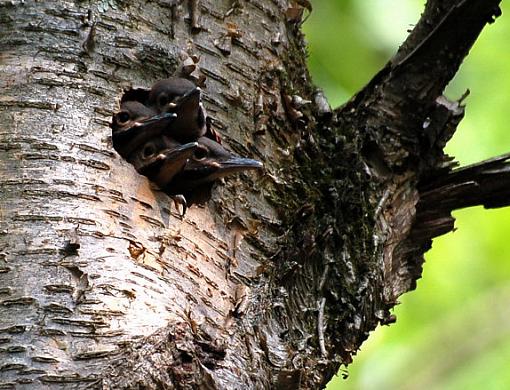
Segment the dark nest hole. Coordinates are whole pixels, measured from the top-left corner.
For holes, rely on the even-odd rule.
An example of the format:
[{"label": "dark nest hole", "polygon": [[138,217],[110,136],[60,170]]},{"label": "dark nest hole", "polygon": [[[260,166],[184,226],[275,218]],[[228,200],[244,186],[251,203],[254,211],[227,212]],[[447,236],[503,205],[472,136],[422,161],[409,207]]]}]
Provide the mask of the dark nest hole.
[{"label": "dark nest hole", "polygon": [[211,127],[211,121],[201,103],[202,91],[189,80],[180,78],[172,78],[157,81],[150,90],[139,88],[127,90],[121,98],[120,110],[114,114],[111,122],[113,147],[125,160],[132,164],[138,173],[147,177],[164,192],[173,197],[182,196],[188,204],[202,203],[210,199],[212,186],[218,179],[249,170],[261,170],[263,166],[261,162],[236,155],[224,147],[219,136]]}]

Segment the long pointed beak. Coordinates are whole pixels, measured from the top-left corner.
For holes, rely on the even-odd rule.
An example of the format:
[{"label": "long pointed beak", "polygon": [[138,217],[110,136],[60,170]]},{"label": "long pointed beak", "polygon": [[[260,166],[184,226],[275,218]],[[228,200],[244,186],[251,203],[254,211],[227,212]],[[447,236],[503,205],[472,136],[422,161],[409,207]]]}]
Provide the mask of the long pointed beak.
[{"label": "long pointed beak", "polygon": [[163,132],[178,116],[174,113],[166,113],[158,115],[146,119],[140,122],[136,122],[132,127],[124,131],[113,134],[112,137],[113,144],[116,148],[123,156],[127,156],[137,149],[143,144],[153,137],[161,135]]},{"label": "long pointed beak", "polygon": [[153,124],[156,123],[163,125],[166,125],[171,123],[177,116],[177,114],[173,113],[161,113],[163,114],[156,115],[145,120],[141,122],[137,122],[136,127],[139,128],[144,128]]},{"label": "long pointed beak", "polygon": [[197,87],[187,93],[179,99],[178,104],[178,105],[185,104],[193,102],[194,102],[197,106],[200,101],[201,93],[201,88]]},{"label": "long pointed beak", "polygon": [[175,112],[179,112],[179,118],[182,119],[188,120],[194,116],[195,116],[200,103],[201,95],[201,88],[197,87],[190,91],[179,99],[176,103],[169,103],[169,110]]},{"label": "long pointed beak", "polygon": [[198,146],[199,144],[196,142],[190,142],[192,143],[187,143],[176,147],[172,149],[165,153],[165,157],[170,160],[173,160],[178,161],[186,159],[192,156],[195,150]]},{"label": "long pointed beak", "polygon": [[218,161],[219,168],[215,176],[219,178],[219,177],[223,177],[231,174],[248,170],[259,170],[263,168],[263,164],[259,161],[252,159],[237,157],[233,157],[222,161]]},{"label": "long pointed beak", "polygon": [[114,141],[120,142],[124,141],[128,138],[133,136],[140,131],[148,130],[147,128],[156,124],[163,127],[170,124],[178,115],[174,113],[164,113],[150,117],[138,122],[135,122],[133,126],[125,130],[114,133],[113,136]]},{"label": "long pointed beak", "polygon": [[162,188],[166,187],[171,181],[175,175],[182,171],[189,158],[193,153],[198,145],[198,142],[191,142],[163,152],[156,158],[160,160],[160,166],[156,175],[148,177]]},{"label": "long pointed beak", "polygon": [[231,174],[247,170],[257,170],[263,168],[263,164],[256,160],[238,157],[233,157],[222,160],[205,162],[206,163],[196,162],[192,163],[192,159],[189,160],[181,174],[175,176],[175,180],[170,183],[165,189],[174,194],[188,192],[196,187],[207,183],[211,183],[217,179],[227,176]]},{"label": "long pointed beak", "polygon": [[161,186],[166,185],[173,177],[176,174],[182,169],[195,150],[198,146],[198,142],[192,142],[169,149],[162,150],[158,155],[153,157],[147,164],[137,169],[138,172],[147,176]]}]

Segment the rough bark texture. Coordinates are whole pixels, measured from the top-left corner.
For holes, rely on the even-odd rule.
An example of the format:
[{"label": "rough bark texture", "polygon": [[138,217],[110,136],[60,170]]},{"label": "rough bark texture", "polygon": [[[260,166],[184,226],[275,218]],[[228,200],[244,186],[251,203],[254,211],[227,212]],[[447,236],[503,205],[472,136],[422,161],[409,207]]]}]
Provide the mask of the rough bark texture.
[{"label": "rough bark texture", "polygon": [[[323,387],[342,364],[348,364],[370,330],[393,319],[389,312],[400,294],[413,288],[421,274],[422,256],[433,238],[454,228],[450,210],[475,204],[497,207],[507,204],[507,156],[452,173],[453,162],[441,151],[463,115],[463,106],[440,95],[481,30],[498,12],[498,0],[429,0],[419,23],[393,59],[348,103],[331,113],[321,93],[312,86],[305,64],[305,50],[298,23],[306,1],[269,0],[223,1],[89,1],[1,1],[0,6],[0,183],[0,388],[104,388],[119,389],[206,388],[229,389],[313,389]],[[241,155],[265,161],[264,175],[243,174],[216,185],[209,203],[192,207],[182,221],[169,199],[116,154],[111,145],[110,119],[125,91],[132,87],[148,88],[156,80],[167,77],[182,65],[183,52],[199,61],[194,77],[206,76],[205,105],[226,145]]]}]

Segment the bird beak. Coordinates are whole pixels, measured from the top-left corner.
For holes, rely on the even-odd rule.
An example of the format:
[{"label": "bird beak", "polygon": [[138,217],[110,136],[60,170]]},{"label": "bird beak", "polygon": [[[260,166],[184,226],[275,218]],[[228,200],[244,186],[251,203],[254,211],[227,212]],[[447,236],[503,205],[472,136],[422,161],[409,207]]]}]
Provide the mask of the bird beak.
[{"label": "bird beak", "polygon": [[193,118],[196,114],[200,103],[201,95],[201,89],[198,87],[195,88],[183,96],[175,103],[169,103],[168,105],[170,110],[177,111],[179,115],[179,119],[186,118]]},{"label": "bird beak", "polygon": [[231,174],[248,170],[258,170],[263,169],[263,164],[259,161],[252,159],[237,157],[233,157],[222,161],[218,161],[219,167],[218,177],[223,177]]},{"label": "bird beak", "polygon": [[184,166],[195,150],[198,145],[198,142],[192,142],[169,149],[162,150],[157,156],[151,158],[147,161],[136,160],[135,167],[139,173],[147,176],[152,180],[156,182],[159,186],[163,187],[169,183],[175,174],[177,174]]},{"label": "bird beak", "polygon": [[157,157],[161,164],[156,174],[152,176],[147,176],[152,180],[161,188],[166,188],[170,183],[175,175],[182,171],[189,158],[193,153],[198,145],[198,142],[192,142],[164,151]]},{"label": "bird beak", "polygon": [[198,102],[200,101],[201,93],[201,88],[197,87],[187,93],[179,99],[179,104],[181,104],[183,102],[190,101],[194,101]]},{"label": "bird beak", "polygon": [[122,156],[126,156],[130,154],[139,147],[153,137],[161,135],[166,127],[178,117],[175,113],[165,113],[151,117],[139,122],[135,122],[135,124],[126,130],[116,133],[112,135],[113,144],[118,146],[116,148]]},{"label": "bird beak", "polygon": [[118,132],[113,135],[117,141],[121,142],[129,138],[135,136],[139,132],[144,130],[148,127],[152,126],[157,123],[158,125],[165,126],[171,123],[178,115],[174,113],[163,113],[165,114],[156,115],[134,123],[132,126],[125,130]]},{"label": "bird beak", "polygon": [[176,161],[181,161],[188,158],[192,155],[199,144],[196,142],[190,142],[192,143],[187,143],[176,147],[168,151],[164,154],[166,159]]},{"label": "bird beak", "polygon": [[151,126],[156,123],[158,123],[158,125],[162,125],[164,126],[172,122],[177,116],[177,114],[173,113],[163,113],[146,119],[140,122],[136,122],[134,126],[132,128],[137,129],[133,131],[137,131],[146,128],[147,126]]}]

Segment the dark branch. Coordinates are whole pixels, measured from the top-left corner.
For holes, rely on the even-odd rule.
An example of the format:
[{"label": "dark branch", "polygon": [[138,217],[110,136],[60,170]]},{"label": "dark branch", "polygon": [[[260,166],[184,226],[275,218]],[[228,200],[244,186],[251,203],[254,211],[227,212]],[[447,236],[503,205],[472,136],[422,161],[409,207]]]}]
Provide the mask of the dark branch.
[{"label": "dark branch", "polygon": [[362,126],[367,128],[369,137],[377,144],[381,145],[382,156],[388,166],[394,168],[401,168],[409,163],[413,163],[429,151],[429,145],[423,145],[423,139],[428,137],[426,128],[427,120],[436,100],[453,77],[478,36],[485,25],[492,22],[501,12],[498,6],[501,0],[465,0],[461,1],[429,1],[420,21],[393,59],[347,104],[337,109],[337,113],[344,116],[351,116],[354,111],[357,118],[363,118]]},{"label": "dark branch", "polygon": [[455,170],[450,173],[422,183],[419,188],[420,192],[420,200],[417,206],[417,212],[415,226],[411,234],[414,239],[422,242],[446,233],[453,229],[454,218],[451,216],[451,212],[456,209],[464,208],[478,205],[482,205],[486,208],[496,208],[510,205],[510,153]]},{"label": "dark branch", "polygon": [[[379,236],[384,238],[382,245],[384,268],[385,300],[390,305],[403,293],[415,287],[415,282],[421,275],[424,252],[430,248],[432,237],[452,231],[454,220],[449,213],[452,209],[489,201],[498,205],[504,197],[504,188],[492,186],[503,173],[487,178],[487,172],[480,176],[479,172],[466,171],[463,176],[448,176],[456,163],[442,151],[465,113],[461,102],[451,102],[442,96],[443,90],[455,74],[484,26],[500,15],[499,0],[429,0],[419,22],[392,60],[355,96],[346,104],[335,111],[345,127],[361,130],[362,157],[371,175],[380,184],[378,211],[375,216]],[[440,185],[435,179],[445,175],[450,186]],[[438,201],[444,195],[449,207],[441,208]],[[486,189],[480,192],[480,186]]]}]

